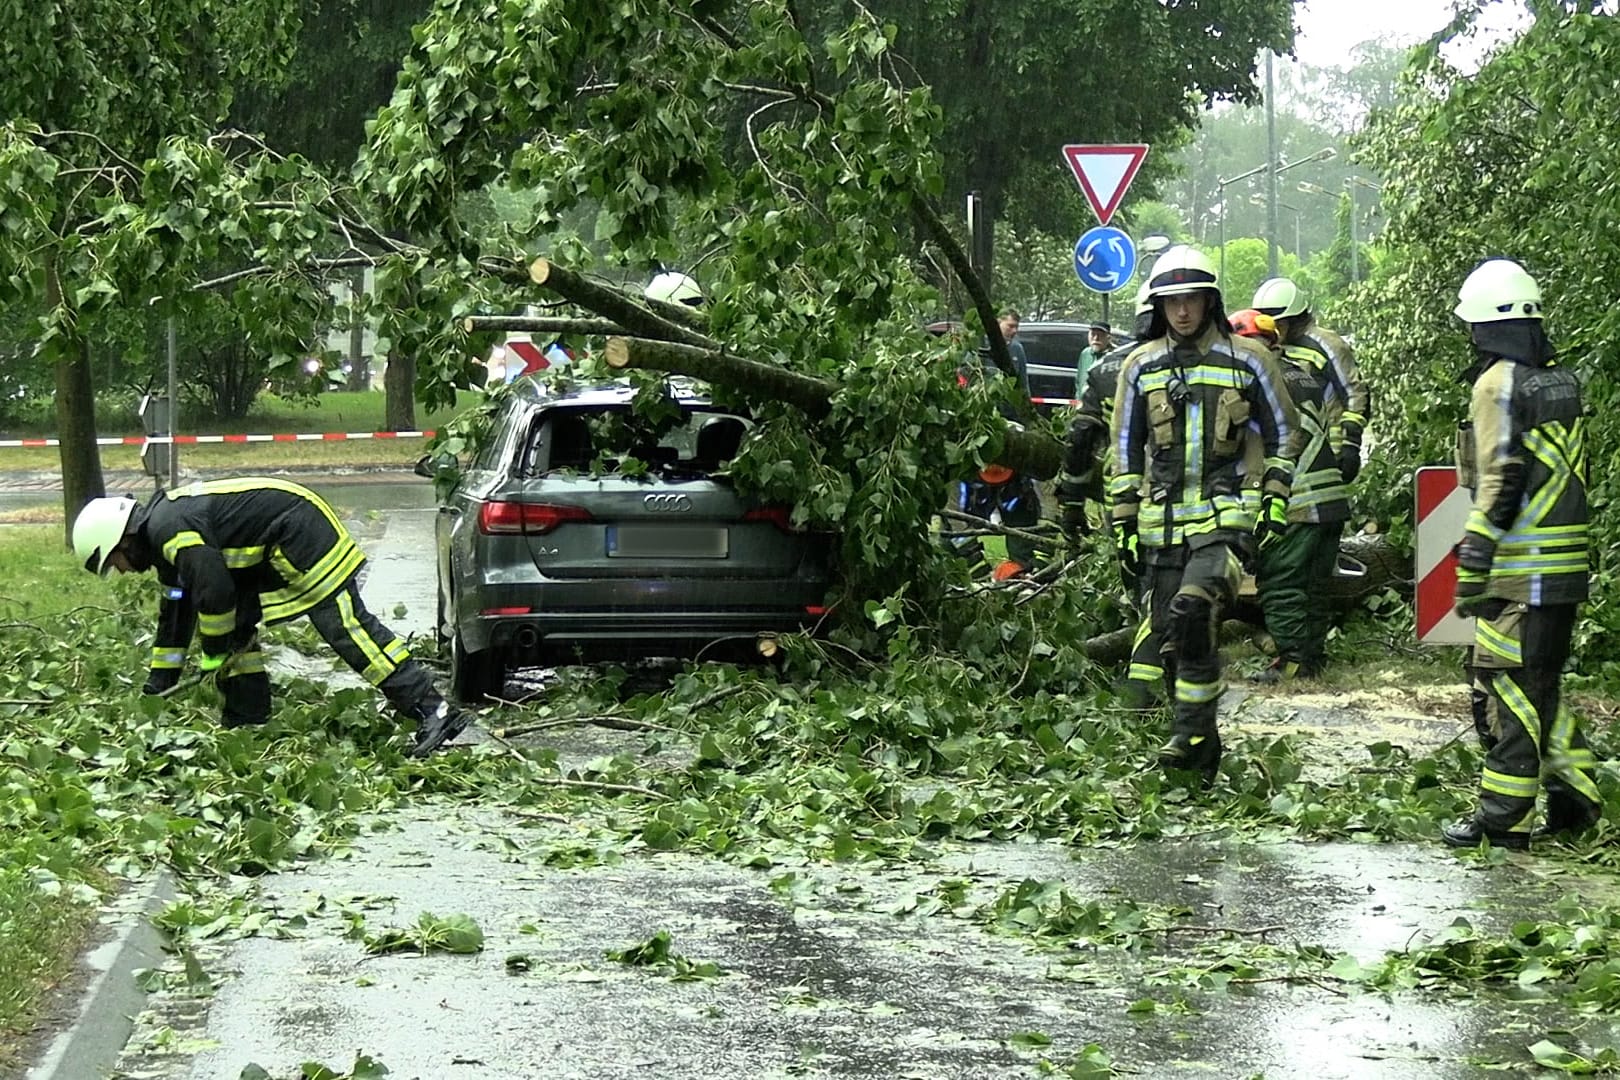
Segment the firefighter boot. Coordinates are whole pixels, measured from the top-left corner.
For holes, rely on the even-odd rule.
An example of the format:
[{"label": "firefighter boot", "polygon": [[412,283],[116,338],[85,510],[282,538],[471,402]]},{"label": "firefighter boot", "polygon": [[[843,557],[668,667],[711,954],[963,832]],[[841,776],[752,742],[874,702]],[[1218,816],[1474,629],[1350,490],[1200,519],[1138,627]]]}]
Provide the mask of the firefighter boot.
[{"label": "firefighter boot", "polygon": [[410,757],[423,758],[460,734],[469,724],[472,716],[447,702],[436,692],[430,692],[413,705],[401,711],[418,723]]}]

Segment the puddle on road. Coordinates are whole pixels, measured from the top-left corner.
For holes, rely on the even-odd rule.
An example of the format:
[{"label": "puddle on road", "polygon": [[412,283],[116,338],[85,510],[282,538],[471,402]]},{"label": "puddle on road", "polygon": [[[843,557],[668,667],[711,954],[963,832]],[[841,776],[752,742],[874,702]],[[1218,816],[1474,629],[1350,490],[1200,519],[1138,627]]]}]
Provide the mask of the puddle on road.
[{"label": "puddle on road", "polygon": [[[670,1080],[784,1080],[788,1077],[968,1079],[1036,1076],[1035,1058],[1008,1043],[1019,1032],[1042,1032],[1056,1061],[1096,1042],[1130,1075],[1392,1080],[1474,1078],[1485,1061],[1527,1062],[1526,1046],[1567,1025],[1598,1046],[1616,1041],[1611,1019],[1573,1016],[1556,1005],[1487,992],[1466,1000],[1413,992],[1388,997],[1335,986],[1264,983],[1220,993],[1154,986],[1170,967],[1206,957],[1220,936],[1182,932],[1158,938],[1151,949],[1034,950],[1025,938],[995,934],[961,914],[892,914],[945,879],[971,878],[973,905],[1024,879],[1062,880],[1076,899],[1187,907],[1198,926],[1281,927],[1264,938],[1277,946],[1310,945],[1370,961],[1438,932],[1460,915],[1488,930],[1504,930],[1519,914],[1545,916],[1570,879],[1539,876],[1534,858],[1486,868],[1427,845],[1256,843],[1196,839],[1077,850],[1055,843],[936,844],[907,866],[822,864],[754,870],[688,854],[633,855],[616,865],[563,869],[546,864],[548,852],[602,843],[578,826],[521,819],[518,810],[428,803],[360,832],[351,855],[263,879],[263,895],[291,911],[306,894],[388,896],[369,925],[405,925],[423,911],[469,913],[488,938],[480,956],[366,957],[335,914],[301,938],[209,943],[204,965],[227,980],[206,1015],[181,997],[160,994],[141,1026],[149,1039],[168,1028],[206,1048],[198,1056],[128,1054],[118,1077],[235,1080],[249,1059],[288,1076],[306,1059],[346,1063],[359,1046],[404,1074],[508,1080],[635,1075]],[[1418,749],[1451,738],[1466,716],[1386,708],[1387,700],[1234,697],[1227,722],[1237,731],[1299,731],[1349,756],[1380,737]],[[396,513],[366,546],[374,561],[364,589],[368,604],[398,632],[431,630],[433,577],[421,554],[431,549],[432,514]],[[719,963],[729,975],[687,983],[604,960],[603,951],[640,943],[661,929],[690,961]],[[588,728],[553,730],[527,739],[557,750],[565,769],[609,753],[642,754],[650,736]],[[334,678],[331,659],[277,651],[277,671]],[[680,768],[690,759],[690,743],[663,736],[659,766]],[[541,672],[522,672],[514,689],[543,690]],[[774,890],[771,880],[792,870],[804,885]],[[515,975],[504,963],[512,955],[528,956],[531,970]],[[1150,1014],[1128,1011],[1143,997],[1159,1003]]]}]

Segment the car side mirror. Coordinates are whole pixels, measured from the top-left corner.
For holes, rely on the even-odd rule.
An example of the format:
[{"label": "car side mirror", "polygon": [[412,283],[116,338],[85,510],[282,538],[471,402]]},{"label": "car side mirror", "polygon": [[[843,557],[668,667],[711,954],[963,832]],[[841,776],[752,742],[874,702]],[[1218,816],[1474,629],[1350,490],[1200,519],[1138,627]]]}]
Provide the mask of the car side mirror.
[{"label": "car side mirror", "polygon": [[436,475],[436,470],[434,466],[434,456],[430,454],[421,456],[416,462],[413,470],[416,476],[428,479],[434,479]]}]

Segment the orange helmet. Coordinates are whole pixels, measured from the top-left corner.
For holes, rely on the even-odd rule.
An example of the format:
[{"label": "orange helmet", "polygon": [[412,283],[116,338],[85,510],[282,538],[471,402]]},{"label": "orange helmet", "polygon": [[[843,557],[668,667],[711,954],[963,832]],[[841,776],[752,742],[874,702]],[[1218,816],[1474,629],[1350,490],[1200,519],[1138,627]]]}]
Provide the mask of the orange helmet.
[{"label": "orange helmet", "polygon": [[992,574],[993,581],[1004,581],[1018,576],[1024,572],[1026,568],[1021,563],[1011,560],[1005,560],[995,567]]},{"label": "orange helmet", "polygon": [[1232,313],[1229,318],[1234,332],[1242,336],[1261,340],[1272,346],[1277,345],[1280,339],[1277,330],[1275,320],[1272,316],[1251,308]]},{"label": "orange helmet", "polygon": [[979,477],[985,483],[994,485],[1007,483],[1014,477],[1014,471],[1006,466],[992,463],[986,465],[980,470]]}]

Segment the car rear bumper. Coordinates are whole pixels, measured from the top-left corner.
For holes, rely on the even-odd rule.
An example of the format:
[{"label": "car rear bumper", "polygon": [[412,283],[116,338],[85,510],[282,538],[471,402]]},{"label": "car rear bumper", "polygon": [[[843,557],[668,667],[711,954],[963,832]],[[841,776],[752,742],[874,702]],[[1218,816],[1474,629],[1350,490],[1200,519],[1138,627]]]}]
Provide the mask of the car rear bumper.
[{"label": "car rear bumper", "polygon": [[822,612],[777,609],[753,611],[663,611],[652,612],[618,611],[482,615],[461,619],[460,628],[469,650],[494,649],[504,657],[508,666],[521,666],[581,653],[597,656],[693,655],[716,643],[731,641],[747,648],[756,637],[810,630],[823,620]]}]

